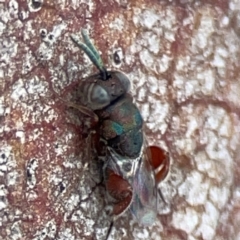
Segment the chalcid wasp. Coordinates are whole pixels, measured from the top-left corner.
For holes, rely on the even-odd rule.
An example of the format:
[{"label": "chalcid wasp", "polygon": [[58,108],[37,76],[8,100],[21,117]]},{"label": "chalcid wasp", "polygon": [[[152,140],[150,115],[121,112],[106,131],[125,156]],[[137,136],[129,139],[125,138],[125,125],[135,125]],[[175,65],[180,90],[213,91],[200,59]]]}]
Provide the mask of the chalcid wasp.
[{"label": "chalcid wasp", "polygon": [[82,80],[78,86],[76,108],[89,117],[94,121],[99,123],[99,132],[100,136],[106,143],[106,154],[103,166],[103,174],[107,195],[107,199],[112,208],[112,222],[107,235],[107,239],[111,231],[114,221],[126,211],[130,210],[132,214],[139,224],[143,226],[150,226],[156,221],[157,215],[157,205],[159,196],[158,185],[166,176],[169,170],[169,157],[167,153],[159,147],[153,146],[146,147],[144,143],[143,124],[143,120],[139,110],[133,102],[130,92],[130,81],[126,74],[122,72],[113,70],[107,70],[103,63],[99,53],[91,42],[85,29],[81,31],[83,42],[81,42],[75,35],[71,35],[71,39],[79,48],[85,52],[94,65],[98,68],[99,72]]}]

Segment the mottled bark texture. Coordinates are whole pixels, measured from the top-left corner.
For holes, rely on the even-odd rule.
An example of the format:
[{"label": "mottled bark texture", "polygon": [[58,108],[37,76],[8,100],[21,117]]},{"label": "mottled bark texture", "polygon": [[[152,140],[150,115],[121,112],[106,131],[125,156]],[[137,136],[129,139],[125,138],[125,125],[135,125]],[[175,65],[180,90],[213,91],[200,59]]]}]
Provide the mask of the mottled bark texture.
[{"label": "mottled bark texture", "polygon": [[144,117],[147,138],[149,143],[164,147],[171,155],[171,169],[167,179],[160,186],[166,203],[160,202],[158,208],[158,221],[150,228],[139,227],[128,212],[115,223],[110,239],[215,240],[240,240],[240,161],[239,157],[240,127],[239,99],[240,93],[240,0],[174,0],[170,1],[158,0],[71,0],[0,0],[0,207],[0,239],[104,239],[111,220],[106,209],[105,190],[101,175],[101,164],[97,159],[96,151],[91,139],[88,135],[89,129],[86,125],[86,117],[68,106],[66,102],[71,98],[71,85],[97,71],[86,57],[70,40],[70,33],[78,34],[83,26],[88,30],[109,69],[118,69],[126,72],[131,81],[132,94]]}]

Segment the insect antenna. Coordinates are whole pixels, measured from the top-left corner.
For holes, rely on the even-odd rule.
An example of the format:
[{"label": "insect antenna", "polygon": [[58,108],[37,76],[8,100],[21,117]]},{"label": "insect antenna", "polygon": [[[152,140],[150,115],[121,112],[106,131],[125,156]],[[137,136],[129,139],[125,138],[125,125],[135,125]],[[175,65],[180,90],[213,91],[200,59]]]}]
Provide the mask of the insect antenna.
[{"label": "insect antenna", "polygon": [[104,65],[101,58],[99,53],[93,44],[90,40],[90,39],[85,29],[82,29],[81,32],[84,42],[87,46],[92,52],[95,56],[100,65],[104,66],[102,65]]},{"label": "insect antenna", "polygon": [[84,29],[83,28],[81,32],[84,42],[86,43],[81,42],[76,35],[72,34],[70,36],[71,40],[81,49],[84,51],[92,62],[99,70],[102,75],[103,80],[107,80],[110,77],[106,69],[98,52],[90,40],[89,37]]}]

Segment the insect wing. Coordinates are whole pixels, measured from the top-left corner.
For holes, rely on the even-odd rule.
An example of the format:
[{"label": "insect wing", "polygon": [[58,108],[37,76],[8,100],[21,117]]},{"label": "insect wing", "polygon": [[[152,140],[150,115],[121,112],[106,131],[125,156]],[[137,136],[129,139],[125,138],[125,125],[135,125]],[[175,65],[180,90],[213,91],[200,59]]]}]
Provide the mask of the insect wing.
[{"label": "insect wing", "polygon": [[110,147],[108,147],[107,150],[107,160],[105,166],[106,167],[107,167],[127,181],[128,181],[131,186],[133,186],[133,180],[139,165],[139,163],[140,157],[134,158],[130,158],[126,156],[123,156],[119,154],[113,149]]},{"label": "insect wing", "polygon": [[137,220],[140,225],[147,226],[151,225],[155,222],[157,214],[157,186],[155,181],[154,172],[148,158],[148,154],[143,153],[133,180],[133,201],[130,210]]}]

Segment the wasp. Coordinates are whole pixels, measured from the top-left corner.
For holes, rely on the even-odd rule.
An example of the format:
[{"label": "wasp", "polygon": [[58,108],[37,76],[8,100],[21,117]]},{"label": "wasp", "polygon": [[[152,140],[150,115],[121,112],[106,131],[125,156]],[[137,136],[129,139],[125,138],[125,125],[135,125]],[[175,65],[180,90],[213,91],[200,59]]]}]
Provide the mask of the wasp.
[{"label": "wasp", "polygon": [[[137,106],[133,103],[133,99],[130,93],[130,81],[126,74],[122,72],[114,70],[107,70],[103,63],[99,53],[91,42],[86,30],[82,29],[81,34],[82,34],[83,42],[79,40],[77,36],[71,34],[71,40],[87,55],[94,65],[98,68],[99,72],[80,81],[77,91],[77,108],[84,114],[90,117],[94,121],[99,123],[99,133],[101,137],[106,143],[106,154],[103,166],[104,183],[106,188],[107,197],[112,206],[112,215],[113,219],[110,230],[114,221],[126,211],[130,210],[132,214],[140,225],[146,226],[150,226],[156,221],[157,213],[157,206],[159,194],[157,185],[166,177],[169,170],[169,157],[167,153],[160,148],[155,146],[145,147],[144,141],[143,124],[143,119]],[[107,238],[111,231],[108,231]]]}]

